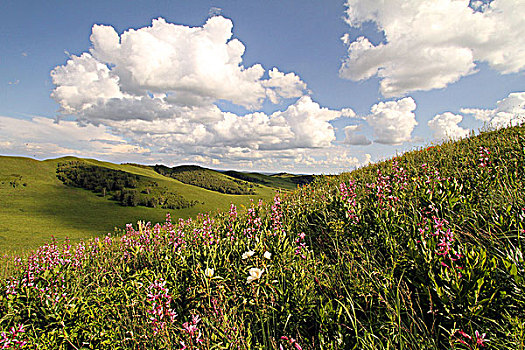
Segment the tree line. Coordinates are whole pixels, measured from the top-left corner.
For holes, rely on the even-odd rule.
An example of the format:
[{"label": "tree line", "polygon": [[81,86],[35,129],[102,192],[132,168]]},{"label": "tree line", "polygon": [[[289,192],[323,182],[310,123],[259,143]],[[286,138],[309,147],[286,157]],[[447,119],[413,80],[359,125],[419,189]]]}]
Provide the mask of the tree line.
[{"label": "tree line", "polygon": [[159,186],[157,182],[144,179],[137,175],[123,171],[97,166],[91,165],[78,161],[57,164],[57,178],[62,181],[66,185],[90,190],[106,198],[117,201],[124,206],[142,206],[155,208],[174,209],[179,209],[191,207],[197,203],[197,201],[189,201],[179,194],[171,191],[166,187]]}]

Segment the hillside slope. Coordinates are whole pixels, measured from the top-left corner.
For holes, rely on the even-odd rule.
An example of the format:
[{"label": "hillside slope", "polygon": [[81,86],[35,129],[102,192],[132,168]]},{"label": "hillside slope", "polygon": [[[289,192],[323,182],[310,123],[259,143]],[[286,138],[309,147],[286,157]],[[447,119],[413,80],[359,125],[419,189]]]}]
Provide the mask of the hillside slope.
[{"label": "hillside slope", "polygon": [[[143,220],[155,222],[164,220],[166,213],[170,212],[173,218],[189,218],[201,212],[212,212],[218,209],[227,210],[230,204],[247,205],[251,199],[268,199],[273,196],[274,188],[263,186],[257,186],[247,195],[234,195],[224,194],[189,185],[161,175],[148,166],[121,165],[89,159],[70,157],[41,161],[20,157],[10,157],[0,156],[0,192],[2,196],[0,203],[0,252],[25,250],[37,247],[49,241],[52,235],[61,242],[67,236],[74,242],[98,235],[113,232],[115,227],[123,227],[128,223]],[[97,193],[74,186],[67,186],[57,178],[57,168],[59,164],[68,164],[72,162],[80,162],[92,168],[110,169],[135,176],[145,182],[155,183],[158,187],[180,196],[192,205],[181,209],[177,209],[159,205],[155,208],[140,206],[122,206],[118,200],[110,200],[111,196],[102,197],[101,193]]]},{"label": "hillside slope", "polygon": [[127,226],[123,236],[109,236],[76,246],[49,244],[7,267],[11,274],[0,282],[0,328],[6,331],[0,344],[26,344],[29,349],[95,348],[100,349],[229,349],[500,349],[524,349],[525,339],[525,199],[525,126],[483,133],[479,136],[422,149],[339,176],[324,177],[296,191],[277,194],[269,204],[252,204],[247,211],[239,214],[233,205],[228,212],[175,223],[169,219],[155,226],[142,223]]}]

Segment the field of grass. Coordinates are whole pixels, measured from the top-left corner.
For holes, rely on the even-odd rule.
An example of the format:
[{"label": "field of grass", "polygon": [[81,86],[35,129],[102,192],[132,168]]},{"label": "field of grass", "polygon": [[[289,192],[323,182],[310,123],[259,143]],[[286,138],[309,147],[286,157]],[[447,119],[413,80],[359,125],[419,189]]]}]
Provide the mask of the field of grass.
[{"label": "field of grass", "polygon": [[82,160],[88,164],[127,172],[151,179],[190,200],[197,200],[198,204],[190,208],[170,210],[160,208],[130,207],[121,206],[118,202],[102,198],[94,193],[80,188],[65,186],[56,176],[57,163],[79,160],[73,157],[42,161],[19,157],[0,157],[0,193],[2,197],[0,204],[0,252],[16,252],[35,248],[46,243],[54,236],[58,241],[63,241],[67,236],[73,242],[113,232],[115,227],[122,228],[128,223],[136,223],[139,219],[154,222],[163,221],[168,211],[174,218],[187,218],[203,212],[214,212],[218,209],[227,210],[232,202],[237,206],[248,205],[250,199],[271,199],[275,189],[263,186],[254,188],[256,195],[232,195],[222,194],[182,183],[156,173],[153,169],[128,165],[121,165],[93,160]]},{"label": "field of grass", "polygon": [[525,349],[525,166],[525,126],[485,132],[478,136],[410,152],[399,157],[338,176],[323,177],[293,192],[278,193],[269,203],[253,203],[246,211],[238,212],[235,205],[219,215],[201,215],[191,220],[167,220],[157,225],[146,224],[128,225],[122,235],[96,238],[77,245],[49,243],[28,256],[4,261],[4,276],[0,286],[0,347],[31,349],[439,349]]}]

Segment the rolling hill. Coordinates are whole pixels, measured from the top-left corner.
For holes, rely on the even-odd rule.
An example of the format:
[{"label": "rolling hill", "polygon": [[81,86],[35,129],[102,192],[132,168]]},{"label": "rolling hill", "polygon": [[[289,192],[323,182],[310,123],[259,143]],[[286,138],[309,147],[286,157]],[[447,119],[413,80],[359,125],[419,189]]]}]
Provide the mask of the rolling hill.
[{"label": "rolling hill", "polygon": [[[192,166],[185,166],[173,168],[132,164],[117,164],[90,159],[67,157],[42,161],[21,157],[0,156],[0,191],[2,198],[0,202],[0,251],[21,251],[40,246],[54,237],[60,241],[67,237],[73,242],[114,231],[115,227],[122,227],[139,219],[154,222],[163,221],[168,211],[174,219],[192,217],[199,213],[228,209],[231,203],[239,206],[248,204],[251,199],[271,199],[276,188],[291,189],[295,187],[292,176],[290,181],[274,181],[273,177],[261,174],[255,175],[272,185],[235,178],[214,170]],[[116,189],[118,185],[107,183],[108,178],[122,176],[135,181],[134,187]],[[212,182],[225,189],[222,193],[210,187]],[[175,176],[163,176],[156,169],[163,169],[166,175],[173,172]],[[106,188],[98,182],[92,186],[97,180],[106,181]]]}]

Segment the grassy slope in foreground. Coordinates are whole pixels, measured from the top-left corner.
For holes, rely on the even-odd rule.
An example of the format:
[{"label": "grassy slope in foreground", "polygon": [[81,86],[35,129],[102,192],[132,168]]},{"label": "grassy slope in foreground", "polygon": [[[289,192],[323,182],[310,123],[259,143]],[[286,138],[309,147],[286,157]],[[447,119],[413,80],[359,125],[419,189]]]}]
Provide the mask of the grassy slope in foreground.
[{"label": "grassy slope in foreground", "polygon": [[[90,164],[128,172],[149,178],[191,200],[199,200],[198,204],[189,208],[174,210],[140,207],[124,207],[113,201],[103,198],[88,190],[66,186],[56,178],[57,163],[80,159],[71,157],[42,161],[19,157],[8,157],[0,156],[0,191],[2,198],[0,202],[0,251],[20,251],[35,248],[49,241],[52,235],[60,241],[68,237],[74,242],[110,232],[116,227],[121,228],[127,223],[143,220],[155,222],[163,221],[168,211],[174,219],[192,217],[201,212],[211,212],[218,209],[227,210],[231,202],[237,205],[248,205],[250,199],[270,199],[273,195],[274,189],[262,186],[255,188],[256,194],[247,196],[229,195],[210,191],[161,176],[151,169],[128,165],[121,165],[93,160],[81,160]],[[16,180],[15,188],[11,183]]]},{"label": "grassy slope in foreground", "polygon": [[0,329],[7,330],[1,344],[25,341],[30,349],[96,348],[101,349],[234,349],[300,349],[524,349],[525,340],[525,197],[525,126],[485,133],[478,136],[417,151],[337,177],[324,178],[293,193],[283,194],[267,206],[254,206],[244,213],[228,212],[181,223],[128,227],[126,235],[95,240],[76,247],[48,245],[12,267],[13,277],[0,281]]}]

